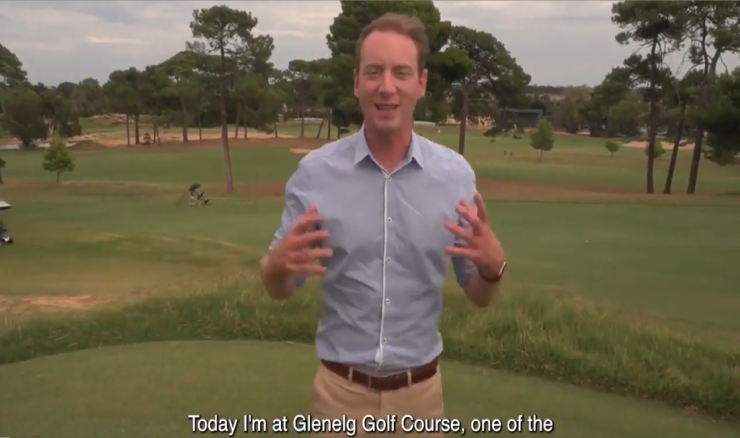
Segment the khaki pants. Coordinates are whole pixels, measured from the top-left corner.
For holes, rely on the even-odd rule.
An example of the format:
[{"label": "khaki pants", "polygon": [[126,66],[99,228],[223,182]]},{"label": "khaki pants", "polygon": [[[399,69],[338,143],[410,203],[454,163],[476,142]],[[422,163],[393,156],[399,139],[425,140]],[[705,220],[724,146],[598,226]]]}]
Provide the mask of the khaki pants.
[{"label": "khaki pants", "polygon": [[[440,370],[431,378],[406,388],[380,392],[355,383],[341,377],[322,365],[316,374],[313,385],[312,405],[313,417],[317,419],[332,419],[344,417],[354,419],[356,426],[356,437],[391,436],[443,437],[441,433],[423,433],[405,432],[400,425],[403,415],[409,415],[417,419],[444,419],[444,410]],[[384,420],[395,417],[395,423],[390,430],[379,431],[364,431],[363,426],[364,416],[372,416],[376,424],[380,425],[378,419]],[[316,433],[314,437],[347,437],[346,431],[342,433]],[[407,419],[406,424],[411,424]],[[372,426],[372,422],[366,423]]]}]

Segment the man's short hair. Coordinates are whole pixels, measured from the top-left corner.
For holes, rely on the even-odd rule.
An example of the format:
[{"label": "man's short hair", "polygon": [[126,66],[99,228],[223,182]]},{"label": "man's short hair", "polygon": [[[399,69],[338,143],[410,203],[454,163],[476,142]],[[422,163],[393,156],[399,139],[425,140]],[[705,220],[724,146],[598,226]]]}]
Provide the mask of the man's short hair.
[{"label": "man's short hair", "polygon": [[426,63],[426,57],[429,52],[429,41],[424,25],[419,18],[403,14],[387,13],[372,22],[363,29],[356,43],[356,69],[359,70],[361,49],[366,38],[372,33],[376,31],[385,32],[393,32],[410,38],[415,44],[417,51],[417,62],[419,74],[423,73]]}]

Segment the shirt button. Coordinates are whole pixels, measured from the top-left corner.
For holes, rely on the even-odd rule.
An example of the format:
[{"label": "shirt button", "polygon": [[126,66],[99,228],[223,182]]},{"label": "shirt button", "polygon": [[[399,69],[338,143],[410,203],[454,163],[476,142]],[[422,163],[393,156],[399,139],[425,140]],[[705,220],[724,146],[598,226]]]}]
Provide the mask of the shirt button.
[{"label": "shirt button", "polygon": [[385,302],[386,304],[390,304],[390,299],[386,299]]},{"label": "shirt button", "polygon": [[387,342],[387,338],[383,338],[383,343],[386,343]]},{"label": "shirt button", "polygon": [[391,262],[391,258],[389,256],[386,260],[386,262]]},{"label": "shirt button", "polygon": [[389,223],[392,222],[392,218],[390,217],[388,217],[387,220]]}]

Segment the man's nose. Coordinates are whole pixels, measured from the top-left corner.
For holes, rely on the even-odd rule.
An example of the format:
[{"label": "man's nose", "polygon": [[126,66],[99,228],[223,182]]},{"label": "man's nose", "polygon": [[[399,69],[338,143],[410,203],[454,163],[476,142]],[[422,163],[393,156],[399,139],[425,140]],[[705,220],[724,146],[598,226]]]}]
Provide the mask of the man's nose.
[{"label": "man's nose", "polygon": [[394,94],[396,90],[395,83],[391,71],[387,71],[383,74],[380,86],[380,90],[379,88],[380,93],[386,95],[390,94]]}]

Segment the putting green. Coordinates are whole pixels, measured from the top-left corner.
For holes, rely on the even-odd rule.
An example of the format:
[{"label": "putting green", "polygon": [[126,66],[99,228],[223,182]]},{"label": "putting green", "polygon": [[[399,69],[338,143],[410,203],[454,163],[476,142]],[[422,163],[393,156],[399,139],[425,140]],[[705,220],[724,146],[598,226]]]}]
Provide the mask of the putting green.
[{"label": "putting green", "polygon": [[[245,414],[270,419],[285,415],[289,417],[308,411],[312,379],[318,364],[312,346],[277,343],[205,341],[189,342],[150,343],[83,351],[47,357],[0,367],[0,433],[4,436],[97,436],[140,436],[145,437],[188,436],[192,433],[188,415],[214,416],[242,419]],[[447,416],[461,419],[471,436],[470,421],[474,418],[511,418],[521,414],[553,419],[555,426],[552,436],[586,437],[641,436],[689,437],[694,436],[738,436],[739,429],[683,414],[658,404],[592,391],[571,386],[453,363],[442,365]]]}]

